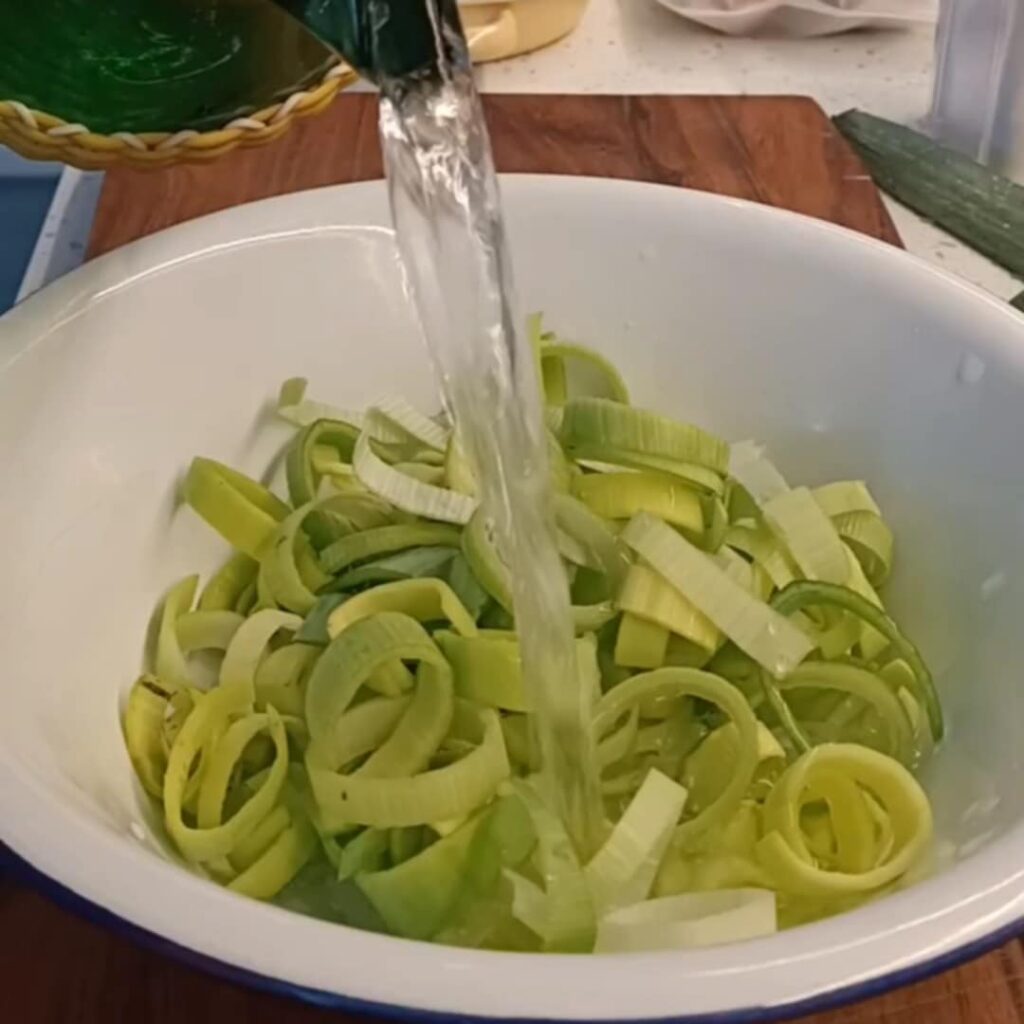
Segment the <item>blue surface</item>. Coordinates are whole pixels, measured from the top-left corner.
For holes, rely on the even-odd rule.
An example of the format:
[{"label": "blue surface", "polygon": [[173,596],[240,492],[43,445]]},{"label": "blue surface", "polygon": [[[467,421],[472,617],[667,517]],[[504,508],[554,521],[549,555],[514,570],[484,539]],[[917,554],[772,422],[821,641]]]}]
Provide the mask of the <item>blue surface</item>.
[{"label": "blue surface", "polygon": [[17,161],[13,156],[0,152],[0,314],[13,304],[50,204],[57,182],[57,172],[49,165]]}]

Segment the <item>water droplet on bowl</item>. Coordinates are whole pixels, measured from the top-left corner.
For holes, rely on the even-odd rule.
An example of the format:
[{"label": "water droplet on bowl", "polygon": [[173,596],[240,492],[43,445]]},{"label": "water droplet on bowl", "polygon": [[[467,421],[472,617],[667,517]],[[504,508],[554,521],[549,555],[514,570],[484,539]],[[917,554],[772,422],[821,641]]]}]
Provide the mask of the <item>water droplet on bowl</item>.
[{"label": "water droplet on bowl", "polygon": [[962,359],[957,370],[957,379],[959,383],[970,385],[978,384],[983,377],[987,366],[982,359],[973,353],[967,353]]},{"label": "water droplet on bowl", "polygon": [[1000,570],[989,575],[982,583],[980,589],[981,601],[989,601],[1000,591],[1005,588],[1007,581],[1006,573]]},{"label": "water droplet on bowl", "polygon": [[963,859],[968,857],[982,848],[996,835],[995,830],[988,830],[980,834],[972,837],[957,847],[957,859]]}]

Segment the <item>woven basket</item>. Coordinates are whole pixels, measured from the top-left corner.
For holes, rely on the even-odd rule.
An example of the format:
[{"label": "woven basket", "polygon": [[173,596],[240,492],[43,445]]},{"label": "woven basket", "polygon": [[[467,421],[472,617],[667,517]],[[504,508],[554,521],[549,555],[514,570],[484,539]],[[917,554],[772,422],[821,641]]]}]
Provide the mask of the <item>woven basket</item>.
[{"label": "woven basket", "polygon": [[[115,167],[154,168],[183,163],[202,163],[213,160],[237,148],[263,145],[285,134],[295,119],[321,113],[340,92],[359,77],[346,64],[334,62],[318,83],[289,94],[288,98],[209,130],[188,129],[172,132],[143,132],[117,131],[108,134],[92,131],[85,124],[69,122],[56,115],[33,109],[18,100],[0,100],[0,142],[27,158],[60,162],[85,170],[101,170]],[[572,29],[580,18],[587,0],[467,0],[466,21],[474,60],[495,60],[547,44]],[[237,4],[253,0],[231,0]]]},{"label": "woven basket", "polygon": [[120,166],[154,168],[179,163],[201,163],[213,160],[237,148],[261,145],[284,135],[296,118],[310,116],[323,111],[340,91],[359,77],[347,66],[339,63],[331,67],[316,87],[293,93],[283,101],[227,123],[223,128],[204,132],[187,130],[170,133],[142,133],[118,132],[107,135],[91,132],[85,125],[69,123],[54,115],[32,110],[17,101],[0,101],[0,142],[30,159],[58,161],[86,170],[100,170]]}]

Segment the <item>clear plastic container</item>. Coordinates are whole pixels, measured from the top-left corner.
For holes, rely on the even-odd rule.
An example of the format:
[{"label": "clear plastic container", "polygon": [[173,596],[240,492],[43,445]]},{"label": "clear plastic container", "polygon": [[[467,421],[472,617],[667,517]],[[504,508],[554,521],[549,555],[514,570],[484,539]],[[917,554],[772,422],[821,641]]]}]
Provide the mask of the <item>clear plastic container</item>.
[{"label": "clear plastic container", "polygon": [[1024,0],[941,0],[937,37],[936,70],[929,129],[935,138],[964,152],[1008,175],[1024,180]]}]

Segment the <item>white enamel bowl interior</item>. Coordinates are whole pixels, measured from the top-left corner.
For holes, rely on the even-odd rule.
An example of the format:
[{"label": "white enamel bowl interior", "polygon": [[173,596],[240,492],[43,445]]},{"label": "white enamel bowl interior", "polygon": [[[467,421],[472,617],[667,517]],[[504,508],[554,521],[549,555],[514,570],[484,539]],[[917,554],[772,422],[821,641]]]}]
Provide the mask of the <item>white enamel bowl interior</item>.
[{"label": "white enamel bowl interior", "polygon": [[697,952],[606,958],[549,958],[459,951],[350,931],[233,896],[168,859],[133,780],[119,731],[118,702],[139,669],[149,614],[168,583],[192,570],[210,571],[224,555],[222,543],[176,502],[176,486],[191,457],[200,452],[261,475],[287,434],[269,420],[268,407],[282,378],[306,375],[317,395],[352,407],[395,392],[431,409],[438,405],[431,373],[401,291],[380,184],[312,192],[232,210],[164,233],[89,264],[0,320],[0,529],[4,583],[1,589],[0,837],[45,874],[135,925],[210,958],[289,985],[395,1007],[490,1016],[605,1019],[675,1017],[742,1009],[775,1009],[873,987],[990,940],[1024,915],[1024,791],[1021,787],[1024,565],[1024,318],[896,250],[808,219],[696,193],[594,180],[519,178],[504,184],[523,306],[546,311],[551,327],[595,346],[621,366],[639,402],[738,438],[763,438],[792,481],[867,478],[899,538],[891,603],[936,670],[951,725],[949,739],[928,778],[942,835],[957,851],[957,863],[929,881],[849,915],[764,940]]}]

